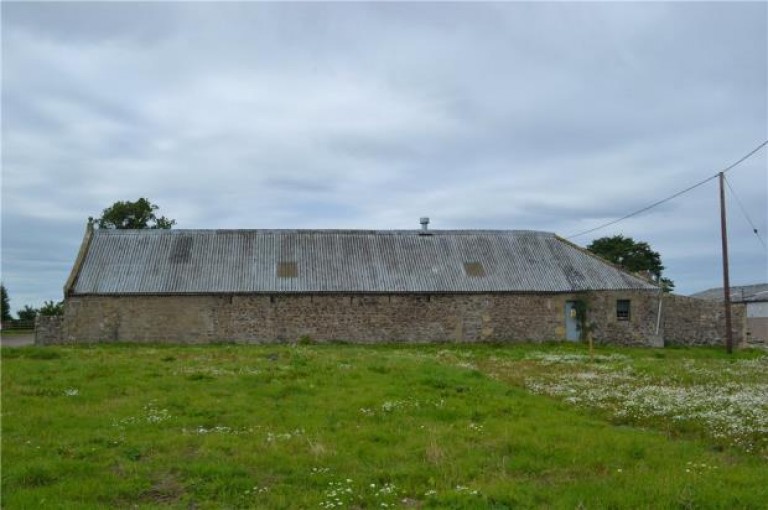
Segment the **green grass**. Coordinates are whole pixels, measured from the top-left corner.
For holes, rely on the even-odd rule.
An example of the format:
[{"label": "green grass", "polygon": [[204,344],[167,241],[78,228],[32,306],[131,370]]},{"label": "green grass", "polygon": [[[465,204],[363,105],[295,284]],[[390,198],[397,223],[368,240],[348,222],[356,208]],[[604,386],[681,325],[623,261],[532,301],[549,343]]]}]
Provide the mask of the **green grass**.
[{"label": "green grass", "polygon": [[756,389],[768,384],[766,370],[741,370],[766,360],[761,353],[741,352],[732,359],[712,349],[601,350],[591,362],[580,346],[474,346],[438,345],[404,346],[303,345],[295,346],[105,346],[2,348],[2,508],[386,508],[702,508],[764,508],[768,497],[766,452],[759,441],[766,435],[764,416],[756,415],[763,429],[752,433],[750,447],[708,435],[706,425],[659,415],[616,416],[617,401],[573,401],[553,390],[576,374],[625,374],[627,386],[639,381],[693,388],[717,372],[719,384],[748,376]]}]

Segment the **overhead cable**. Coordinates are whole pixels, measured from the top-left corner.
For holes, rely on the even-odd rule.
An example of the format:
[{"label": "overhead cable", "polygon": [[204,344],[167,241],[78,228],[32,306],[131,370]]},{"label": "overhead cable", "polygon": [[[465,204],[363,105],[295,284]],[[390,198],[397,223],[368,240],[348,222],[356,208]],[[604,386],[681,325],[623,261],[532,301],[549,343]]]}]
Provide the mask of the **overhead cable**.
[{"label": "overhead cable", "polygon": [[724,173],[731,170],[749,158],[768,144],[768,140],[766,140],[740,159],[719,172],[685,189],[656,202],[622,217],[592,228],[566,237],[566,239],[572,239],[604,228],[620,222],[647,211],[671,200],[690,191],[718,177],[720,172]]},{"label": "overhead cable", "polygon": [[722,170],[723,174],[731,170],[750,157],[761,149],[768,144],[768,140],[766,140],[746,155],[728,167]]},{"label": "overhead cable", "polygon": [[642,213],[671,200],[700,186],[718,177],[718,175],[716,174],[668,197],[658,201],[650,205],[626,215],[620,218],[601,225],[600,226],[566,237],[570,239],[584,235],[604,228],[620,222]]},{"label": "overhead cable", "polygon": [[754,223],[748,214],[745,208],[727,179],[724,180],[729,190],[736,201],[743,215],[751,227],[753,232],[759,241],[763,246],[763,248],[768,250],[768,247],[765,242],[760,235],[758,230]]}]

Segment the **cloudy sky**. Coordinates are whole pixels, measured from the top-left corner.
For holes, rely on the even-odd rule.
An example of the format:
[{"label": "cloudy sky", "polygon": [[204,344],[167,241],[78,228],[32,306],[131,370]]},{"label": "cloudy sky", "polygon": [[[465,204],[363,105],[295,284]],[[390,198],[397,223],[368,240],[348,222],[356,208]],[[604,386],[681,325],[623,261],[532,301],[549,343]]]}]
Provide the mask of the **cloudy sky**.
[{"label": "cloudy sky", "polygon": [[[530,229],[551,231],[566,237],[630,213],[716,173],[768,138],[768,3],[326,3],[2,3],[2,279],[10,293],[12,309],[59,299],[88,219],[116,201],[147,197],[182,228],[418,228],[419,216],[431,216],[433,229]],[[573,240],[583,246],[600,236],[622,234],[649,242],[661,255],[681,294],[721,285],[718,191],[714,180],[643,215]],[[734,285],[768,281],[767,254],[730,196],[731,275]],[[726,175],[745,210],[768,241],[768,150],[764,149]]]}]

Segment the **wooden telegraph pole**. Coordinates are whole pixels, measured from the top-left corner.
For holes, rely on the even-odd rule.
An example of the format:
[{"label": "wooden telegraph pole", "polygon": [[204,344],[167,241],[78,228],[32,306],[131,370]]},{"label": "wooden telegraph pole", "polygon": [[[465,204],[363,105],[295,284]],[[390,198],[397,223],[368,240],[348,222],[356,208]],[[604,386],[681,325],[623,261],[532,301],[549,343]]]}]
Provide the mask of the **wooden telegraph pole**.
[{"label": "wooden telegraph pole", "polygon": [[731,307],[730,296],[729,273],[728,253],[727,232],[724,185],[724,172],[719,172],[720,203],[721,223],[722,252],[723,268],[723,284],[725,312],[726,342],[726,349],[728,354],[733,353],[733,339],[731,323]]}]

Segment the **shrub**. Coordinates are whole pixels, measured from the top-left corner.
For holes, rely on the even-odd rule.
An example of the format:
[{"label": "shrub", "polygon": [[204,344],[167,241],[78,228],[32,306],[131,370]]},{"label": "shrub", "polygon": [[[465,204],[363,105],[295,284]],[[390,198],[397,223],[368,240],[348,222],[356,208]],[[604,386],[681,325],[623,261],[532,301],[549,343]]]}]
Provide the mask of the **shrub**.
[{"label": "shrub", "polygon": [[46,301],[43,305],[39,310],[39,313],[44,316],[59,316],[63,315],[64,311],[64,302],[62,301],[55,303],[52,301]]}]

